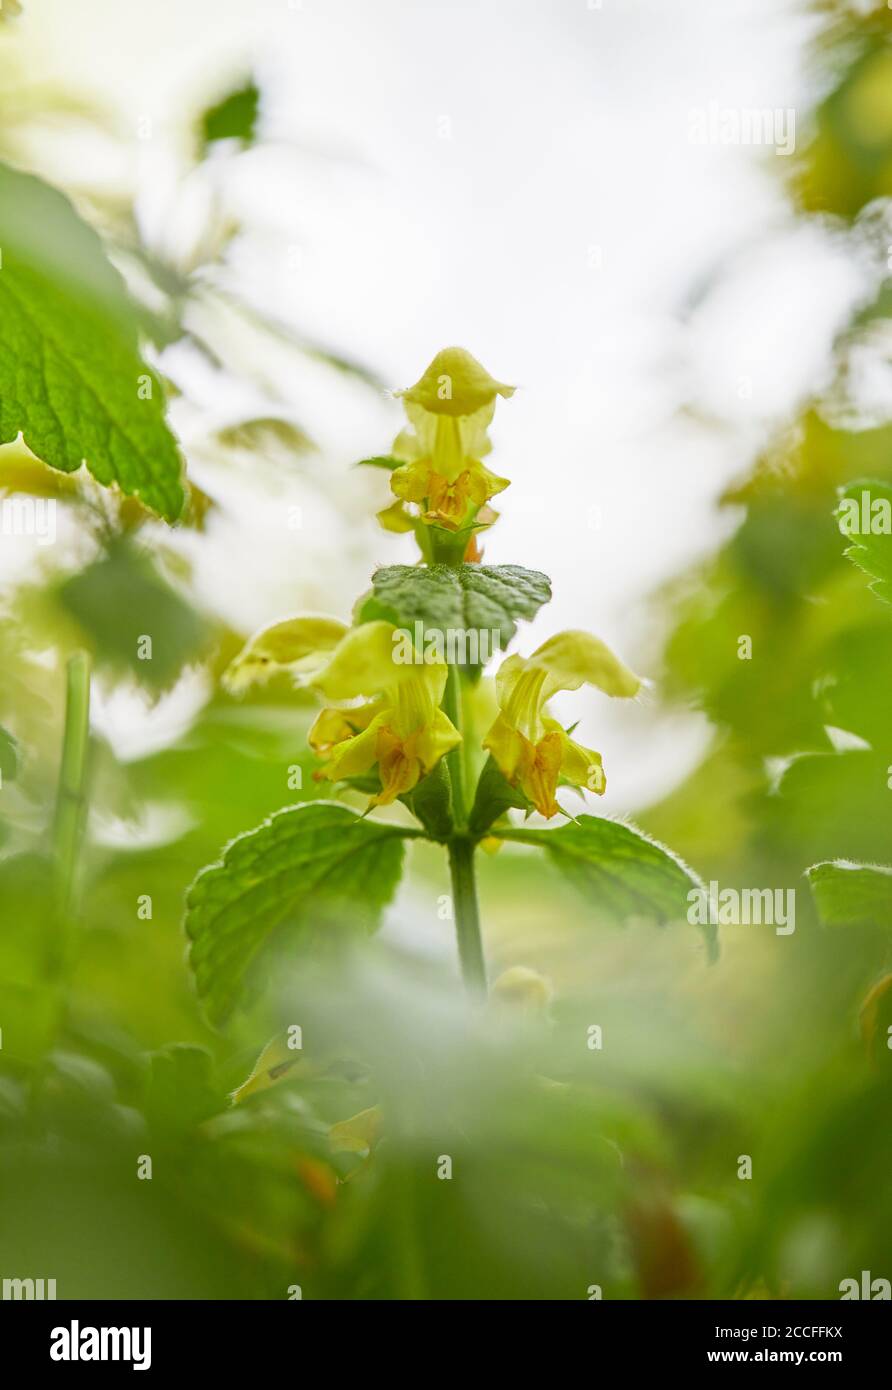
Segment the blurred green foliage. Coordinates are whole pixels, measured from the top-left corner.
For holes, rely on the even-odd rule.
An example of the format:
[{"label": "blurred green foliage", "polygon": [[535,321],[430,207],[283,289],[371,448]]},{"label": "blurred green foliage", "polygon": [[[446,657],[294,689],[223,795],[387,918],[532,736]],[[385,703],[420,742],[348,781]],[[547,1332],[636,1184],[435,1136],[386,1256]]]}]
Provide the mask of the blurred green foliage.
[{"label": "blurred green foliage", "polygon": [[[548,974],[553,986],[527,1001],[497,987],[485,1011],[469,1012],[445,960],[452,923],[437,916],[447,885],[433,848],[409,846],[415,877],[397,905],[397,929],[387,939],[350,945],[334,969],[272,954],[268,987],[224,1033],[211,1029],[189,982],[181,920],[187,886],[227,843],[283,807],[319,797],[305,738],[311,714],[300,695],[275,682],[242,703],[215,692],[176,740],[128,760],[93,735],[88,823],[72,912],[59,912],[51,838],[63,739],[64,657],[86,644],[111,685],[147,676],[132,663],[132,631],[163,633],[151,699],[193,664],[214,681],[236,646],[234,636],[207,622],[146,541],[143,515],[99,504],[80,485],[8,460],[8,490],[57,496],[88,538],[87,557],[62,580],[16,587],[0,625],[0,1276],[55,1278],[61,1297],[240,1298],[398,1298],[781,1297],[836,1298],[841,1279],[892,1270],[892,1082],[889,905],[879,910],[868,870],[840,890],[839,871],[813,873],[820,919],[803,874],[820,861],[890,861],[892,613],[849,557],[836,513],[843,488],[892,481],[892,426],[844,429],[814,402],[726,502],[741,518],[729,543],[664,595],[671,622],[664,686],[670,698],[707,714],[715,734],[703,763],[642,822],[710,879],[797,888],[797,932],[786,939],[756,927],[724,930],[722,960],[707,969],[698,935],[631,922],[623,933],[605,928],[596,898],[577,895],[523,844],[505,845],[482,868],[483,912],[493,973],[521,964]],[[801,207],[853,219],[869,199],[891,193],[887,10],[846,24],[823,55],[836,72],[799,170]],[[268,1043],[280,1047],[294,1024],[303,1036],[292,1063],[232,1103]],[[249,139],[247,88],[210,128]],[[872,315],[881,322],[889,306],[890,283],[880,285]],[[188,287],[175,282],[173,338]],[[740,1155],[752,1157],[753,1179],[738,1178]]]}]

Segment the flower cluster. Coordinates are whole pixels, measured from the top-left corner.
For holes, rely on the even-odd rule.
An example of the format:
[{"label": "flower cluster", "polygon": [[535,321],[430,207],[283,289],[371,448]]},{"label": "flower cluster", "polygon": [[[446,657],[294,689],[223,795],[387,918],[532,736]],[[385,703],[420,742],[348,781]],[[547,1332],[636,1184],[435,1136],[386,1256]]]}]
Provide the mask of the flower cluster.
[{"label": "flower cluster", "polygon": [[[406,635],[392,622],[376,616],[364,621],[360,617],[350,628],[334,618],[305,614],[270,626],[253,637],[227,672],[227,685],[235,693],[284,669],[298,685],[310,687],[326,702],[310,730],[309,743],[321,761],[316,776],[371,793],[372,804],[386,805],[406,796],[462,743],[463,701],[480,702],[471,673],[459,672],[459,698],[446,702],[450,668],[438,658],[409,663],[395,658],[396,641]],[[493,523],[490,499],[509,485],[480,461],[492,448],[487,433],[498,397],[510,397],[515,389],[496,380],[467,352],[454,348],[439,353],[416,384],[400,393],[409,423],[393,445],[391,487],[397,500],[381,517],[389,529],[415,529],[425,561],[461,565],[470,557],[466,548],[449,550],[448,539]],[[587,683],[614,697],[634,697],[642,683],[600,640],[582,631],[565,631],[550,638],[528,657],[513,655],[504,660],[495,678],[495,714],[477,748],[489,754],[502,779],[544,817],[558,815],[557,788],[565,784],[602,794],[606,783],[600,754],[576,742],[548,710],[548,701],[559,691],[575,691]]]}]

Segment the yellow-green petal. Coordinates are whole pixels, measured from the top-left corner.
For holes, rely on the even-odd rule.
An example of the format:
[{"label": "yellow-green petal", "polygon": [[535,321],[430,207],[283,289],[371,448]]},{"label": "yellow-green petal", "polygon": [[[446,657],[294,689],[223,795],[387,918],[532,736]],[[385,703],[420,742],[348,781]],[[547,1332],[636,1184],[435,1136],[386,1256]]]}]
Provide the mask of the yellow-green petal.
[{"label": "yellow-green petal", "polygon": [[375,716],[366,729],[356,736],[336,745],[326,763],[323,770],[325,777],[332,781],[363,775],[371,770],[377,762],[378,731],[387,722],[387,713],[383,712]]},{"label": "yellow-green petal", "polygon": [[503,775],[512,784],[525,757],[528,742],[508,720],[504,715],[500,713],[489,730],[483,742],[483,748],[489,751]]},{"label": "yellow-green petal", "polygon": [[417,745],[418,756],[426,773],[430,771],[443,756],[461,743],[461,735],[442,710],[438,709],[435,714],[432,723],[421,730]]},{"label": "yellow-green petal", "polygon": [[383,621],[373,621],[348,630],[325,666],[314,675],[313,684],[326,698],[338,701],[379,694],[393,686],[400,677],[401,667],[395,662],[394,625]]},{"label": "yellow-green petal", "polygon": [[545,700],[557,691],[578,689],[584,684],[591,684],[610,696],[629,698],[635,696],[641,688],[641,680],[619,660],[601,640],[584,631],[570,630],[555,635],[540,646],[527,661],[548,673],[544,693]]},{"label": "yellow-green petal", "polygon": [[456,416],[470,415],[493,402],[496,396],[509,397],[514,393],[515,388],[495,380],[477,360],[464,349],[454,347],[439,351],[415,386],[395,394],[433,414]]},{"label": "yellow-green petal", "polygon": [[271,625],[254,635],[224,673],[223,683],[228,690],[236,694],[256,682],[267,680],[278,671],[288,669],[292,674],[305,676],[324,664],[328,654],[335,649],[348,630],[345,624],[336,619],[322,615],[301,615]]},{"label": "yellow-green petal", "polygon": [[313,751],[324,752],[352,738],[365,729],[383,708],[381,701],[373,700],[360,706],[347,709],[338,709],[326,708],[321,710],[308,734],[308,742]]},{"label": "yellow-green petal", "polygon": [[396,668],[400,673],[398,682],[391,687],[388,698],[392,704],[391,725],[395,733],[404,738],[433,722],[444,694],[448,671],[444,662],[425,662],[420,664],[405,664]]},{"label": "yellow-green petal", "polygon": [[602,796],[606,788],[606,779],[600,754],[578,743],[570,737],[556,721],[546,718],[543,722],[549,731],[559,732],[561,744],[561,754],[560,773],[568,782]]},{"label": "yellow-green petal", "polygon": [[[415,525],[415,518],[405,510],[403,502],[397,501],[377,513],[377,519],[384,530],[399,534],[408,532],[413,530]],[[398,472],[402,470],[394,470]]]}]

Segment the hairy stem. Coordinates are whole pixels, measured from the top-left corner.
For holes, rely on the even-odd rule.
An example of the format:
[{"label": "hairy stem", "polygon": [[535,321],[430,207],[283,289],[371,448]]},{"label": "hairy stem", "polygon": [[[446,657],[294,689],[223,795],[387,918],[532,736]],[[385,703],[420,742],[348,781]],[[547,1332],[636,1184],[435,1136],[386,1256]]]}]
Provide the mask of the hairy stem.
[{"label": "hairy stem", "polygon": [[[445,756],[450,775],[453,819],[456,827],[460,832],[465,829],[467,818],[467,808],[465,798],[463,746],[460,744]],[[443,700],[443,710],[459,733],[463,733],[463,723],[461,677],[459,668],[453,664],[449,669]]]},{"label": "hairy stem", "polygon": [[487,987],[486,974],[481,935],[474,860],[475,846],[472,840],[464,835],[456,835],[450,840],[448,848],[458,949],[463,980],[470,995],[479,999],[485,998]]}]

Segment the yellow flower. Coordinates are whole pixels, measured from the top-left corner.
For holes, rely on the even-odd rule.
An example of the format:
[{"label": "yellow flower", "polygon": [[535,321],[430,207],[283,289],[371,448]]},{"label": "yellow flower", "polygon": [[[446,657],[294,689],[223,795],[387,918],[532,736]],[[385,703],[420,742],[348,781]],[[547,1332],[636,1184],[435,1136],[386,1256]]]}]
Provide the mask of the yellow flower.
[{"label": "yellow flower", "polygon": [[550,818],[561,810],[554,796],[559,780],[602,794],[606,785],[600,754],[576,743],[546,711],[546,701],[558,691],[577,689],[588,683],[612,696],[633,697],[642,683],[596,638],[582,631],[568,631],[553,636],[528,658],[513,655],[503,663],[496,676],[499,712],[483,743],[512,787],[519,787],[542,815]]},{"label": "yellow flower", "polygon": [[348,631],[347,626],[339,620],[321,615],[301,615],[266,627],[254,635],[224,673],[223,684],[232,694],[239,694],[252,684],[266,681],[279,671],[287,670],[299,684],[307,684],[314,671],[322,667],[330,654]]},{"label": "yellow flower", "polygon": [[328,699],[341,702],[372,696],[359,706],[322,709],[309,735],[310,745],[327,760],[319,775],[333,781],[365,775],[377,767],[381,787],[372,804],[388,804],[413,788],[460,739],[460,735],[440,708],[448,672],[444,662],[401,663],[394,658],[400,647],[394,643],[395,627],[380,620],[348,630],[324,667],[313,675],[312,684]]},{"label": "yellow flower", "polygon": [[[511,397],[515,388],[493,380],[477,360],[462,349],[452,348],[439,352],[418,382],[400,394],[411,426],[397,437],[392,453],[403,462],[391,474],[391,488],[400,502],[418,504],[422,519],[453,531],[472,525],[480,508],[510,484],[487,469],[480,460],[492,449],[487,432],[493,416],[496,396]],[[387,520],[393,522],[393,509],[388,509]]]}]

